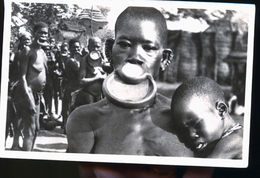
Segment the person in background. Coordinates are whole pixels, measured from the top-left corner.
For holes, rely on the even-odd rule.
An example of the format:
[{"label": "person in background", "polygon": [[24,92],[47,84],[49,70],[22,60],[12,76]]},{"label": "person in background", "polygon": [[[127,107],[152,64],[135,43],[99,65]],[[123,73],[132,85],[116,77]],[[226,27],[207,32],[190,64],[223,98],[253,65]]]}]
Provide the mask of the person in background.
[{"label": "person in background", "polygon": [[55,72],[54,72],[57,68],[57,63],[54,48],[56,46],[54,37],[50,37],[49,40],[49,45],[43,48],[45,52],[48,59],[47,64],[48,70],[47,81],[46,86],[44,90],[44,98],[46,110],[45,112],[47,113],[48,117],[59,117],[54,115],[53,110],[53,101],[54,99],[54,103],[55,111],[56,115],[58,114],[58,91],[56,90],[57,88],[57,80]]},{"label": "person in background", "polygon": [[69,42],[69,48],[70,54],[67,58],[65,64],[65,74],[68,80],[68,84],[66,88],[65,89],[64,94],[63,105],[62,110],[63,124],[65,130],[64,132],[66,133],[66,126],[68,115],[70,114],[74,100],[74,99],[72,96],[73,92],[77,91],[80,87],[78,79],[79,72],[80,66],[80,62],[82,58],[82,56],[80,52],[80,43],[78,39],[71,39]]},{"label": "person in background", "polygon": [[103,70],[102,67],[104,56],[103,58],[102,49],[102,43],[100,38],[96,37],[91,37],[88,42],[88,51],[89,51],[88,55],[81,60],[80,68],[79,73],[79,78],[80,86],[83,88],[79,91],[78,91],[74,105],[74,109],[75,108],[82,105],[87,104],[93,103],[99,101],[102,97],[102,87],[103,81],[107,75],[106,74]]},{"label": "person in background", "polygon": [[14,53],[13,59],[11,65],[10,63],[9,76],[10,82],[12,83],[17,81],[19,77],[19,68],[20,60],[23,60],[20,57],[25,47],[29,47],[31,44],[32,37],[30,33],[28,32],[23,32],[19,34],[19,38],[18,51]]},{"label": "person in background", "polygon": [[[17,117],[16,111],[13,100],[13,93],[14,89],[18,83],[19,77],[19,68],[21,57],[22,52],[25,48],[29,48],[29,47],[31,43],[31,38],[32,38],[30,33],[25,31],[19,34],[19,39],[18,50],[16,53],[14,50],[14,44],[15,43],[11,42],[10,45],[9,74],[8,93],[8,107],[7,114],[6,131],[6,135],[5,139],[7,139],[8,135],[12,136],[14,135],[13,131],[18,129],[18,123],[16,123]],[[12,128],[16,127],[15,128],[15,129]]]},{"label": "person in background", "polygon": [[[11,67],[14,61],[15,52],[14,51],[14,42],[12,41],[11,40],[10,45],[9,59],[9,64]],[[13,71],[8,71],[11,72]]]},{"label": "person in background", "polygon": [[13,141],[12,150],[20,150],[19,142],[19,138],[21,131],[23,136],[23,143],[22,150],[27,151],[32,151],[34,146],[35,141],[39,128],[40,104],[41,99],[43,94],[43,90],[46,84],[47,70],[47,57],[42,47],[47,45],[48,33],[48,25],[42,22],[36,23],[33,29],[34,35],[34,40],[30,46],[30,47],[27,46],[22,50],[18,60],[19,60],[19,81],[16,87],[13,92],[13,98],[15,106],[17,113],[16,122],[15,133]]},{"label": "person in background", "polygon": [[66,87],[68,83],[68,81],[65,70],[65,64],[70,54],[69,53],[69,48],[67,42],[63,42],[60,47],[60,50],[56,53],[57,69],[55,71],[59,79],[59,97],[62,99],[64,95],[64,90]]}]

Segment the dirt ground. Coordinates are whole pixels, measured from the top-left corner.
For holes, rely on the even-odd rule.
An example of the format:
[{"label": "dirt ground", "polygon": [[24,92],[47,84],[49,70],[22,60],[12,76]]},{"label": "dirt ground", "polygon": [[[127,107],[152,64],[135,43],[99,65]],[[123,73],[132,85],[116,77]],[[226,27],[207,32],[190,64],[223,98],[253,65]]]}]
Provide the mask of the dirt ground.
[{"label": "dirt ground", "polygon": [[[65,134],[63,134],[63,129],[61,129],[58,127],[53,130],[40,130],[36,139],[35,144],[33,151],[46,152],[58,152],[63,153],[61,152],[66,152],[67,146],[67,138]],[[8,137],[6,143],[6,150],[10,150],[10,149],[12,145],[13,138],[12,137]],[[22,144],[22,138],[20,138],[20,147]]]}]

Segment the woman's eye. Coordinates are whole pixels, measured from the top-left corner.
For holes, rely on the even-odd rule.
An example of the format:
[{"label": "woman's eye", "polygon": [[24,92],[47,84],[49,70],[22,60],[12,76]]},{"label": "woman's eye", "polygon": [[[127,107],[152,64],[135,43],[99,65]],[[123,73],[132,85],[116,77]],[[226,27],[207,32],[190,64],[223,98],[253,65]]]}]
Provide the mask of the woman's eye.
[{"label": "woman's eye", "polygon": [[150,45],[147,45],[143,46],[143,48],[144,50],[150,52],[148,51],[153,51],[158,50],[158,48],[154,46]]},{"label": "woman's eye", "polygon": [[131,47],[131,44],[128,42],[120,41],[122,42],[118,42],[118,44],[120,47],[125,49]]}]

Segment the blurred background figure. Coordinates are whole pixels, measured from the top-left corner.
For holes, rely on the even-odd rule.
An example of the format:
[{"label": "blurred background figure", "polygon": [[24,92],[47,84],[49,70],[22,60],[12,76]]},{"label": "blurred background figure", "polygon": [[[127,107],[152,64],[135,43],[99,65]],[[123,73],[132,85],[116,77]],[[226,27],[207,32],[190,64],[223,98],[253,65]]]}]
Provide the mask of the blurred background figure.
[{"label": "blurred background figure", "polygon": [[[55,54],[57,52],[56,48],[54,51],[56,44],[54,37],[50,37],[49,40],[49,45],[44,47],[44,50],[48,59],[47,64],[48,72],[47,77],[47,81],[46,86],[44,92],[44,98],[46,107],[46,111],[49,116],[54,115],[52,107],[53,100],[54,100],[55,114],[57,115],[58,113],[58,94],[57,77],[54,71],[57,69],[57,64]],[[59,117],[60,116],[55,116],[55,117]]]},{"label": "blurred background figure", "polygon": [[106,77],[107,76],[105,72],[104,72],[102,68],[102,64],[104,63],[104,58],[102,52],[102,43],[100,38],[96,37],[93,37],[89,39],[88,44],[88,48],[89,54],[81,60],[79,75],[79,80],[81,88],[82,87],[80,91],[78,91],[76,95],[76,99],[73,108],[86,104],[88,104],[99,101],[102,97],[102,87],[103,81]]},{"label": "blurred background figure", "polygon": [[5,137],[7,140],[8,135],[13,136],[13,127],[17,127],[17,126],[14,122],[17,116],[15,107],[13,101],[13,92],[18,82],[20,74],[19,73],[20,69],[19,69],[22,51],[23,51],[25,47],[29,47],[31,43],[31,34],[28,32],[24,32],[19,34],[19,38],[18,49],[19,50],[15,51],[15,47],[13,42],[10,43],[10,49],[9,68],[9,76],[8,95],[8,108],[7,113],[6,132],[6,137]]},{"label": "blurred background figure", "polygon": [[[62,102],[62,112],[63,124],[64,130],[67,121],[68,115],[69,115],[71,111],[72,102],[72,93],[79,89],[80,87],[78,80],[78,75],[80,67],[80,60],[82,59],[82,55],[80,52],[80,43],[78,39],[71,39],[69,42],[69,47],[70,55],[66,57],[65,62],[65,74],[67,78],[68,82],[68,83],[64,91],[64,94]],[[63,54],[67,54],[65,52],[65,49],[63,49]],[[66,133],[65,129],[64,132]],[[65,45],[64,48],[66,48]]]}]

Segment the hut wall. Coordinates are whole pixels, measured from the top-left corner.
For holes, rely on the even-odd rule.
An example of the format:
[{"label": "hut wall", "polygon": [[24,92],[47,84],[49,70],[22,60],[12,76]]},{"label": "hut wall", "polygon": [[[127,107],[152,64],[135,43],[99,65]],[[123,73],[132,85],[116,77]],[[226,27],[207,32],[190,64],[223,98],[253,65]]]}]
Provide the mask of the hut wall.
[{"label": "hut wall", "polygon": [[180,55],[176,53],[179,52],[177,49],[181,39],[181,35],[182,31],[169,31],[168,34],[168,45],[167,43],[168,48],[172,49],[173,53],[174,56],[172,61],[168,67],[167,67],[165,71],[160,71],[160,79],[161,81],[165,81],[169,83],[175,83],[177,82],[178,64]]},{"label": "hut wall", "polygon": [[[193,33],[182,31],[169,31],[168,36],[168,47],[172,50],[174,55],[174,59],[167,69],[163,72],[160,73],[159,81],[164,81],[170,83],[182,82],[193,77],[198,76],[205,76],[216,80],[219,84],[224,85],[231,85],[231,80],[230,65],[224,61],[228,56],[234,50],[234,46],[237,46],[239,40],[241,44],[241,39],[238,40],[237,33],[230,31],[226,30],[216,30],[208,31],[201,33]],[[239,44],[241,46],[247,46],[244,41],[243,45]]]},{"label": "hut wall", "polygon": [[201,58],[198,59],[198,64],[199,62],[198,69],[198,75],[207,77],[212,78],[214,77],[215,51],[214,45],[215,37],[215,33],[209,32],[211,33],[200,33],[201,49]]},{"label": "hut wall", "polygon": [[179,54],[178,70],[177,79],[178,82],[182,82],[186,80],[190,79],[197,75],[198,69],[197,71],[198,65],[197,54],[197,48],[194,42],[192,37],[192,33],[183,31],[181,34],[181,40],[177,49],[177,54]]},{"label": "hut wall", "polygon": [[214,78],[219,84],[226,85],[229,83],[229,74],[230,72],[228,64],[225,62],[222,61],[227,58],[231,51],[233,42],[233,33],[230,31],[217,31],[215,37],[216,58],[215,74],[215,78]]},{"label": "hut wall", "polygon": [[93,20],[89,19],[81,19],[80,21],[80,25],[81,23],[84,27],[85,26],[87,34],[87,35],[92,36],[93,36],[94,32],[95,33],[100,29],[104,28],[105,25],[107,25],[107,22],[97,22]]}]

